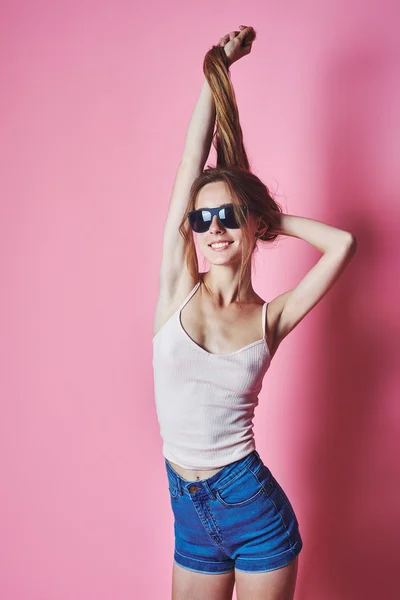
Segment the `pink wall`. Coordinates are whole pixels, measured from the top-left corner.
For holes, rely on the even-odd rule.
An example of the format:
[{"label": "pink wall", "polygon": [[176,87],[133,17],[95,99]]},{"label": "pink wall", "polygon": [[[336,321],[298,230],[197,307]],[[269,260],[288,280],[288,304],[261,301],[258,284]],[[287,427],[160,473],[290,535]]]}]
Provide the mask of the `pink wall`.
[{"label": "pink wall", "polygon": [[[258,36],[251,55],[231,68],[247,147],[255,172],[279,195],[285,211],[329,222],[356,234],[359,245],[356,258],[332,291],[282,344],[265,381],[254,425],[258,449],[291,498],[299,517],[304,544],[299,566],[296,600],[345,600],[394,599],[397,585],[400,490],[395,485],[399,429],[398,275],[393,272],[398,254],[400,92],[397,2],[387,0],[311,2],[145,2],[76,0],[57,2],[2,2],[1,29],[1,302],[0,541],[0,597],[9,600],[169,600],[173,549],[173,524],[154,403],[151,364],[152,319],[157,297],[162,229],[187,126],[202,80],[202,59],[213,42],[242,23],[255,26]],[[320,254],[300,240],[286,238],[259,253],[254,288],[267,300],[295,286]]]}]

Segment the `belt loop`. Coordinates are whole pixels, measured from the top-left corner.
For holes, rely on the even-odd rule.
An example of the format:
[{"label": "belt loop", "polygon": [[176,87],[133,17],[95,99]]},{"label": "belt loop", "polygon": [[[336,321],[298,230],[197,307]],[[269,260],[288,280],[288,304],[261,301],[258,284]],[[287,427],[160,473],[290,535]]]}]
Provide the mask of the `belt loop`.
[{"label": "belt loop", "polygon": [[206,480],[205,480],[202,482],[207,491],[207,492],[215,501],[216,497],[214,491],[212,490],[210,486]]},{"label": "belt loop", "polygon": [[168,478],[171,483],[172,486],[177,489],[179,495],[182,495],[182,490],[180,476],[168,463],[166,459],[166,466],[167,470]]},{"label": "belt loop", "polygon": [[184,495],[183,494],[182,486],[181,481],[181,479],[179,475],[176,475],[177,490],[178,490],[180,496]]}]

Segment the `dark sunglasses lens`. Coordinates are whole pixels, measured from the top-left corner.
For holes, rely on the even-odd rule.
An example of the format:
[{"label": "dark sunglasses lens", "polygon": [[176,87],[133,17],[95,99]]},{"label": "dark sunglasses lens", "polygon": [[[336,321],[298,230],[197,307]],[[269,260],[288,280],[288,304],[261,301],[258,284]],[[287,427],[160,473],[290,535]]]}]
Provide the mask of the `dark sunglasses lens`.
[{"label": "dark sunglasses lens", "polygon": [[[189,213],[189,221],[192,228],[195,232],[200,233],[206,232],[209,228],[213,217],[211,211],[199,209]],[[218,215],[218,219],[224,227],[231,229],[239,228],[240,226],[236,220],[233,208],[232,206],[226,206],[219,209]],[[244,214],[246,214],[247,206],[242,207]]]},{"label": "dark sunglasses lens", "polygon": [[239,228],[239,225],[236,220],[233,208],[234,207],[228,206],[221,210],[223,217],[220,218],[222,224],[226,227],[231,229],[238,228]]},{"label": "dark sunglasses lens", "polygon": [[207,231],[210,225],[211,221],[211,213],[208,211],[201,210],[192,211],[189,215],[189,221],[191,226],[194,231],[198,233],[202,233]]}]

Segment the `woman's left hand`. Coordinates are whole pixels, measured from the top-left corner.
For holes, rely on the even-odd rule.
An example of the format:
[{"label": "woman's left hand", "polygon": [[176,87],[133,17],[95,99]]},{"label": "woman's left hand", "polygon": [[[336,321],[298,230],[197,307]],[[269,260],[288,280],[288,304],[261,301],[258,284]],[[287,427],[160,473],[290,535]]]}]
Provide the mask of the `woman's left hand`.
[{"label": "woman's left hand", "polygon": [[256,32],[252,27],[240,26],[240,31],[233,31],[219,39],[218,45],[223,47],[228,58],[229,66],[244,56],[249,54],[251,51],[252,44],[256,36]]}]

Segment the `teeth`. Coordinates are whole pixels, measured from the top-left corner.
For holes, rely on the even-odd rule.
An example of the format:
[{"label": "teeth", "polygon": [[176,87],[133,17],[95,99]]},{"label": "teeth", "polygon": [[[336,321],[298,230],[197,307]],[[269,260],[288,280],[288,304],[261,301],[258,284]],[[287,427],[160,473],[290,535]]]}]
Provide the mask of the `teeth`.
[{"label": "teeth", "polygon": [[223,243],[215,243],[211,244],[211,247],[216,248],[218,248],[226,246],[230,244],[230,242],[225,242]]}]

